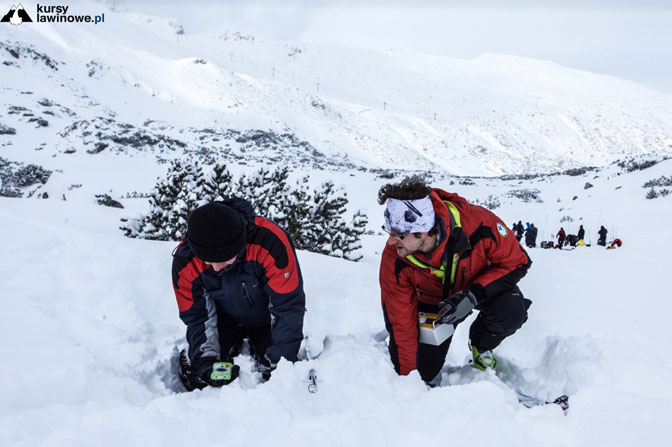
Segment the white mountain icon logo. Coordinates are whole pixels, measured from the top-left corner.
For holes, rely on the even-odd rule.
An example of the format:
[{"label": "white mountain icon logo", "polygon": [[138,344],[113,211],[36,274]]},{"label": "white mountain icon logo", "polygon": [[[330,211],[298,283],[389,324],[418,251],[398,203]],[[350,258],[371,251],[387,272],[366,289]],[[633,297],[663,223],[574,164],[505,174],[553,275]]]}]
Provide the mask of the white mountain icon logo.
[{"label": "white mountain icon logo", "polygon": [[10,10],[1,18],[0,22],[7,22],[12,24],[16,26],[21,24],[24,22],[32,22],[32,20],[21,4],[17,6],[12,6]]}]

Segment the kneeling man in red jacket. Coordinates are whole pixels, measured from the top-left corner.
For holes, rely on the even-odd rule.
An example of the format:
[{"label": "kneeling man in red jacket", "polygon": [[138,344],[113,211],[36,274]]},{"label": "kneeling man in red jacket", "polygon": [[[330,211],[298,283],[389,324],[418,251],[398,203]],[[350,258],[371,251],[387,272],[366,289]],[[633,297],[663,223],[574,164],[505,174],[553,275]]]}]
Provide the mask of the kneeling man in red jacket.
[{"label": "kneeling man in red jacket", "polygon": [[474,366],[482,370],[497,367],[497,359],[493,351],[505,338],[513,334],[524,324],[531,301],[524,298],[517,284],[531,266],[531,260],[516,238],[499,217],[481,206],[472,205],[456,194],[430,187],[417,177],[411,177],[399,183],[384,185],[379,192],[379,204],[386,204],[384,229],[389,235],[382,257],[379,276],[385,325],[390,335],[389,350],[392,362],[398,374],[405,375],[417,369],[424,381],[430,383],[441,371],[452,337],[436,345],[421,343],[419,339],[419,312],[438,315],[445,324],[458,325],[475,310],[480,311],[470,328],[469,341]]}]

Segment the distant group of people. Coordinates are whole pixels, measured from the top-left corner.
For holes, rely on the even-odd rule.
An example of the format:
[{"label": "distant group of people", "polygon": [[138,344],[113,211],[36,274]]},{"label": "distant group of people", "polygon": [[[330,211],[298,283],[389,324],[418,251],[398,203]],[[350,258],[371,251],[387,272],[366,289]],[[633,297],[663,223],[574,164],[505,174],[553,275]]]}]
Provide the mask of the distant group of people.
[{"label": "distant group of people", "polygon": [[519,242],[521,241],[524,234],[525,238],[525,245],[529,248],[536,247],[536,240],[538,232],[538,228],[532,223],[526,222],[526,226],[524,228],[521,220],[517,222],[519,223],[514,223],[512,228],[514,233],[516,237]]},{"label": "distant group of people", "polygon": [[[562,226],[555,236],[557,243],[550,241],[541,243],[542,248],[561,248],[566,245],[573,247],[589,245],[585,243],[585,229],[581,224],[576,234],[567,234]],[[525,246],[529,248],[536,247],[536,241],[538,233],[538,228],[532,223],[526,222],[524,226],[520,220],[512,225],[512,229],[519,243],[524,239]],[[603,225],[598,232],[598,237],[597,245],[606,247],[608,230]],[[620,239],[614,239],[609,248],[621,247],[622,243]]]},{"label": "distant group of people", "polygon": [[[562,226],[556,235],[558,242],[555,248],[562,248],[566,243],[573,247],[586,245],[584,241],[585,235],[585,230],[581,224],[576,235],[572,234],[567,235],[563,227]],[[598,237],[597,245],[602,246],[606,246],[606,240],[608,231],[603,225],[598,232],[599,239]],[[609,248],[615,248],[616,246],[620,247],[623,243],[618,239],[614,239]]]}]

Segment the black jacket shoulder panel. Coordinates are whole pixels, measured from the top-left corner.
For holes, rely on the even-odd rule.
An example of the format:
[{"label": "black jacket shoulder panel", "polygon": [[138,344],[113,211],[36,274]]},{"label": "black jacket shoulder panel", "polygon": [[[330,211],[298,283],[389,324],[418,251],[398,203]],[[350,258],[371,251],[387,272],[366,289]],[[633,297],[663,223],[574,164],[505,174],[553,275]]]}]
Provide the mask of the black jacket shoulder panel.
[{"label": "black jacket shoulder panel", "polygon": [[[260,246],[266,250],[274,260],[275,266],[279,269],[283,269],[287,267],[289,263],[289,259],[288,250],[292,250],[292,247],[286,247],[282,241],[270,228],[255,226],[249,235],[248,239],[248,243]],[[284,231],[279,227],[277,228],[281,231]]]},{"label": "black jacket shoulder panel", "polygon": [[409,265],[401,259],[397,258],[395,261],[394,272],[397,283],[398,285],[399,283],[399,276],[404,268],[409,267]]},{"label": "black jacket shoulder panel", "polygon": [[469,236],[469,241],[471,246],[473,247],[479,242],[484,239],[489,238],[493,240],[496,245],[497,241],[491,227],[486,226],[481,223],[477,229]]}]

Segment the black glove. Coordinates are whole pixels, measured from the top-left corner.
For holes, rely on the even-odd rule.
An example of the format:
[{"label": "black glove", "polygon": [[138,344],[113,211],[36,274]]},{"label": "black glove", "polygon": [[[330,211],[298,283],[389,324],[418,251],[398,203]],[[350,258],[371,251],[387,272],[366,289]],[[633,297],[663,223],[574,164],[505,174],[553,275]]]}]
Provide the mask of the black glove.
[{"label": "black glove", "polygon": [[455,324],[460,322],[466,318],[473,310],[477,304],[477,300],[474,294],[469,290],[463,290],[453,294],[439,303],[439,307],[438,320],[445,324]]},{"label": "black glove", "polygon": [[257,370],[261,373],[263,381],[267,381],[271,378],[271,373],[277,366],[271,362],[266,356],[259,358],[257,365]]},{"label": "black glove", "polygon": [[205,357],[198,360],[197,374],[204,382],[211,386],[219,387],[230,384],[239,374],[240,367],[230,362],[221,362],[217,359],[213,357]]}]

